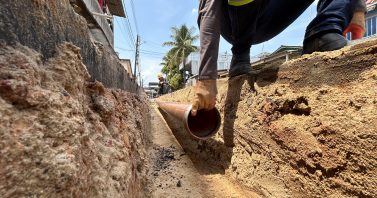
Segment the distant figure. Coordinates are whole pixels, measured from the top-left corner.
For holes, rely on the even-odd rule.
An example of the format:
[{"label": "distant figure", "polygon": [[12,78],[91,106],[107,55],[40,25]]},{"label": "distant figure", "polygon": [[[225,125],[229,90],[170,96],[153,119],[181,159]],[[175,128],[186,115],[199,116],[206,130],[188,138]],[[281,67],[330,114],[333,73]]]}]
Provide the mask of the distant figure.
[{"label": "distant figure", "polygon": [[166,93],[166,88],[167,82],[166,84],[165,78],[164,78],[162,73],[160,73],[157,75],[159,82],[158,88],[159,87],[158,91],[158,95],[162,95]]}]

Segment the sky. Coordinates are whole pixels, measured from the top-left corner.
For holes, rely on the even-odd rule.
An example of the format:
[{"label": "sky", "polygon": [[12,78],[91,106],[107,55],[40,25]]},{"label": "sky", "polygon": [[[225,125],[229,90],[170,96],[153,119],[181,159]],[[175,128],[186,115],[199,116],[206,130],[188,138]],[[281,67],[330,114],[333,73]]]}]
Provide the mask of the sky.
[{"label": "sky", "polygon": [[[162,67],[160,64],[164,55],[170,48],[161,46],[163,42],[170,41],[171,27],[176,26],[178,27],[185,24],[189,27],[196,27],[196,34],[200,34],[196,23],[198,12],[198,0],[124,0],[125,8],[128,18],[115,17],[114,25],[115,33],[115,51],[119,53],[120,58],[125,59],[131,59],[132,67],[133,68],[135,57],[135,50],[136,34],[140,35],[140,63],[141,75],[145,86],[150,82],[157,82],[157,75],[160,71]],[[284,31],[273,39],[258,45],[252,46],[250,55],[255,56],[263,52],[273,52],[282,45],[302,45],[305,29],[311,20],[315,17],[317,0],[301,15],[301,16]],[[220,43],[220,53],[226,51],[230,53],[231,45],[222,39]],[[194,44],[199,46],[199,41]]]}]

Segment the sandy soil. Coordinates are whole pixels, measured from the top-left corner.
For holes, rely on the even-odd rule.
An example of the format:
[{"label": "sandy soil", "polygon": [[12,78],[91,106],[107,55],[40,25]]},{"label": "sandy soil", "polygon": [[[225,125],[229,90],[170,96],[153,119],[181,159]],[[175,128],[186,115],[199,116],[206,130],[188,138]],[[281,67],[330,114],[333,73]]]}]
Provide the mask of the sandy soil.
[{"label": "sandy soil", "polygon": [[255,198],[259,197],[256,193],[249,191],[225,177],[224,174],[216,173],[216,167],[210,166],[204,161],[192,160],[188,154],[183,149],[174,136],[168,125],[160,113],[155,104],[153,104],[151,113],[152,123],[152,143],[148,151],[148,153],[151,158],[149,172],[151,197],[217,197],[221,198],[240,197]]},{"label": "sandy soil", "polygon": [[[168,115],[164,116],[179,142],[183,144],[186,152],[201,159],[207,159],[224,168],[226,174],[265,197],[366,197],[371,198],[377,196],[377,149],[377,55],[377,40],[370,40],[335,51],[306,55],[281,65],[273,64],[255,71],[256,75],[244,76],[238,78],[218,80],[218,88],[217,107],[221,112],[223,120],[222,127],[216,136],[204,142],[192,141],[188,143],[179,126]],[[189,102],[193,95],[193,88],[187,88],[161,98],[166,101]],[[223,145],[234,146],[229,150]]]}]

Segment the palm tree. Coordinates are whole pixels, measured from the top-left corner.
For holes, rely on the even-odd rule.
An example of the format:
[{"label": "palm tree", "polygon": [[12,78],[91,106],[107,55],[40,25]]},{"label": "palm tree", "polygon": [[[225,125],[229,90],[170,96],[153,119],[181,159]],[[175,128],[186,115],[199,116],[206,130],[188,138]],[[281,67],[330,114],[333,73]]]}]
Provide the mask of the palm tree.
[{"label": "palm tree", "polygon": [[168,53],[170,53],[177,62],[181,62],[185,59],[186,59],[189,54],[198,50],[198,47],[193,45],[193,42],[197,41],[199,37],[198,35],[194,35],[195,29],[194,27],[193,27],[189,29],[186,25],[182,25],[181,27],[172,27],[171,29],[172,33],[170,37],[171,37],[172,41],[167,42],[163,43],[164,46],[168,46],[172,47]]},{"label": "palm tree", "polygon": [[159,64],[163,66],[163,67],[161,71],[162,73],[169,74],[169,73],[173,68],[175,64],[176,66],[175,59],[173,57],[172,53],[168,53],[162,58],[163,62]]},{"label": "palm tree", "polygon": [[199,36],[194,34],[196,29],[193,27],[189,29],[185,24],[180,27],[172,27],[171,29],[172,33],[170,37],[172,40],[164,43],[162,45],[171,47],[167,54],[164,58],[162,64],[164,65],[163,72],[166,72],[171,75],[171,79],[173,82],[168,82],[173,85],[178,85],[174,88],[177,88],[181,82],[175,82],[176,81],[181,81],[183,80],[182,76],[179,71],[178,67],[181,62],[185,62],[186,59],[189,54],[198,50],[197,46],[193,45],[194,42],[198,40]]}]

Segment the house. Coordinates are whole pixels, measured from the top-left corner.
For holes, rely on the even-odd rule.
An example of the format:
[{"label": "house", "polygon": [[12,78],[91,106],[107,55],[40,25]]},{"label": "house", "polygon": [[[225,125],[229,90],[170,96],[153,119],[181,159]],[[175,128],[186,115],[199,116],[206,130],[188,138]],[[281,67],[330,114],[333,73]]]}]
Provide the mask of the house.
[{"label": "house", "polygon": [[[282,45],[276,50],[272,53],[262,53],[257,56],[251,57],[251,66],[256,68],[260,68],[270,64],[282,63],[300,56],[302,52],[302,46],[290,46]],[[192,52],[187,58],[185,64],[181,63],[179,68],[184,74],[189,73],[185,78],[186,82],[186,86],[190,86],[194,85],[198,77],[199,69],[199,62],[200,56],[199,52]],[[229,72],[232,55],[226,52],[219,55],[218,60],[218,78],[227,77]]]},{"label": "house", "polygon": [[131,63],[130,59],[120,59],[120,62],[128,74],[129,77],[132,78],[133,78],[132,67],[131,68]]},{"label": "house", "polygon": [[377,0],[368,0],[367,3],[367,7],[368,11],[366,15],[366,32],[364,36],[366,37],[375,36],[377,31]]},{"label": "house", "polygon": [[[377,0],[368,0],[366,1],[367,7],[367,11],[365,25],[366,26],[364,38],[368,38],[370,37],[377,36]],[[349,32],[346,36],[348,40],[351,40],[352,36]]]},{"label": "house", "polygon": [[[182,62],[179,67],[180,70],[184,75],[187,87],[189,85],[193,85],[195,82],[198,76],[199,70],[199,64],[200,56],[199,52],[192,52],[186,59],[185,63]],[[227,75],[232,57],[232,55],[227,52],[223,53],[220,53],[218,57],[218,71],[219,77],[226,75]]]},{"label": "house", "polygon": [[124,6],[123,8],[122,0],[71,0],[71,3],[75,9],[75,11],[81,15],[87,20],[88,26],[93,37],[95,41],[100,43],[105,46],[112,48],[114,47],[114,21],[113,16],[125,17]]},{"label": "house", "polygon": [[268,54],[264,53],[258,56],[259,58],[260,56],[259,60],[254,61],[251,63],[252,67],[262,67],[265,65],[277,62],[281,62],[282,63],[298,57],[302,54],[302,46],[289,46],[283,45],[273,52],[274,53]]},{"label": "house", "polygon": [[144,87],[144,90],[146,94],[147,94],[149,98],[156,98],[154,97],[158,96],[159,84],[158,82],[149,82],[148,87]]}]

